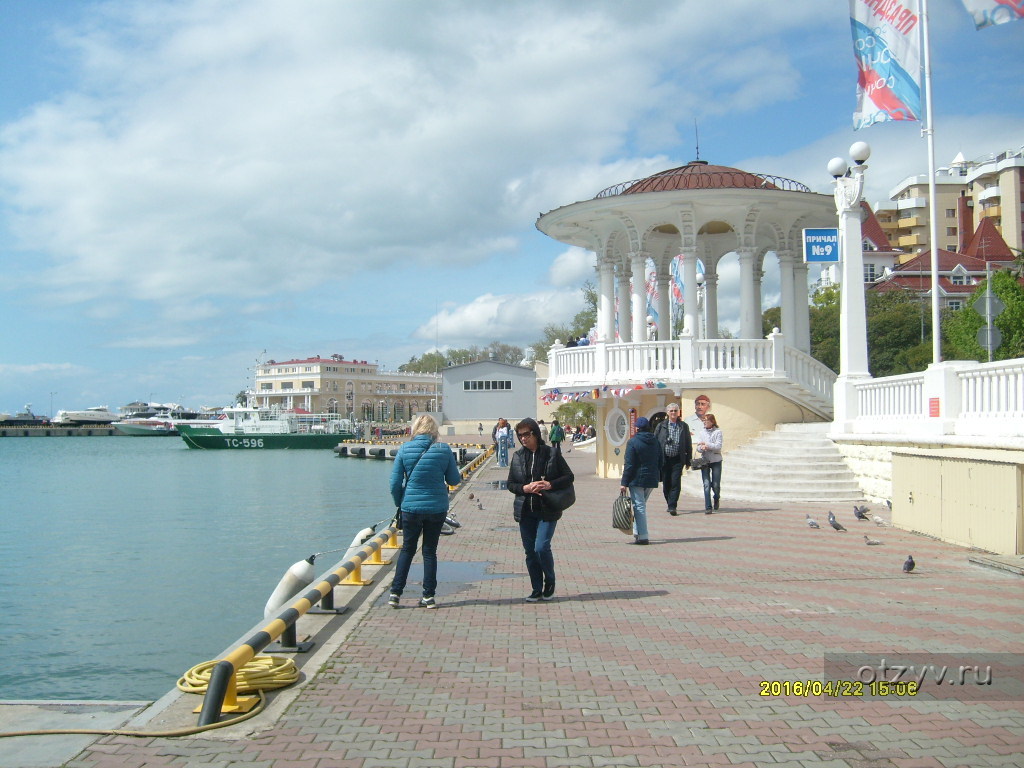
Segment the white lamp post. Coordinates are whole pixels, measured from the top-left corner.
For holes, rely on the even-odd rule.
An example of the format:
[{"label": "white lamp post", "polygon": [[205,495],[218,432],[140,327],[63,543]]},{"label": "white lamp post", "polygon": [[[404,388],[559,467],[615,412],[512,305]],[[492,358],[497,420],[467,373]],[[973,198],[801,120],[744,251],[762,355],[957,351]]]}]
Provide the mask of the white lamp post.
[{"label": "white lamp post", "polygon": [[839,375],[834,387],[834,423],[839,432],[847,432],[850,423],[858,417],[856,383],[870,377],[868,361],[861,222],[861,199],[864,183],[864,173],[871,150],[866,142],[856,142],[850,148],[850,157],[854,164],[851,169],[843,158],[835,157],[828,164],[828,170],[835,180],[835,199],[839,223],[839,243],[841,262],[841,290]]},{"label": "white lamp post", "polygon": [[697,289],[697,302],[698,318],[697,322],[698,330],[698,338],[703,339],[707,339],[706,304],[706,280],[703,272],[698,272],[696,277]]}]

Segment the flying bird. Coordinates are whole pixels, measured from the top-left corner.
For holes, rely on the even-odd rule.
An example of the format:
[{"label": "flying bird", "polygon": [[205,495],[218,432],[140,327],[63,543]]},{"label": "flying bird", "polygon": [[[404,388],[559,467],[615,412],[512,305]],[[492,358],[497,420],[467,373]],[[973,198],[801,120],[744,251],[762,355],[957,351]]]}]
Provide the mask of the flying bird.
[{"label": "flying bird", "polygon": [[862,506],[854,505],[853,510],[855,516],[857,520],[867,521],[869,518],[867,514],[868,509],[866,506]]},{"label": "flying bird", "polygon": [[828,520],[831,526],[837,531],[846,531],[845,527],[837,521],[833,512],[829,510],[828,516]]},{"label": "flying bird", "polygon": [[873,515],[871,519],[874,521],[877,526],[881,527],[885,527],[886,523],[884,519],[877,515]]},{"label": "flying bird", "polygon": [[819,523],[815,519],[811,518],[809,514],[805,514],[807,524],[810,528],[819,529],[820,527]]},{"label": "flying bird", "polygon": [[880,545],[882,542],[878,540],[870,538],[865,534],[864,538],[867,545],[871,546]]},{"label": "flying bird", "polygon": [[908,557],[903,565],[903,573],[909,573],[913,571],[916,564],[912,556],[908,554]]}]

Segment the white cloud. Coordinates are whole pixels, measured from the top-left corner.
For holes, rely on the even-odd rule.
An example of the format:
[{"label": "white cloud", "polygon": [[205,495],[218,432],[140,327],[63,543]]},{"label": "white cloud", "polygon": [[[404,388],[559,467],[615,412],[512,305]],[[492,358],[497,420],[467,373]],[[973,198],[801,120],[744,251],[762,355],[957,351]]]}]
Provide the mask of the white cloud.
[{"label": "white cloud", "polygon": [[438,339],[445,347],[457,347],[473,345],[485,345],[495,340],[524,346],[541,339],[543,327],[569,322],[583,307],[583,299],[579,289],[567,290],[551,290],[522,295],[501,295],[485,294],[464,305],[441,311],[414,332],[414,337],[426,340]]},{"label": "white cloud", "polygon": [[549,276],[551,284],[556,287],[577,286],[587,280],[595,280],[594,270],[596,259],[594,252],[577,247],[571,247],[556,257],[550,268]]}]

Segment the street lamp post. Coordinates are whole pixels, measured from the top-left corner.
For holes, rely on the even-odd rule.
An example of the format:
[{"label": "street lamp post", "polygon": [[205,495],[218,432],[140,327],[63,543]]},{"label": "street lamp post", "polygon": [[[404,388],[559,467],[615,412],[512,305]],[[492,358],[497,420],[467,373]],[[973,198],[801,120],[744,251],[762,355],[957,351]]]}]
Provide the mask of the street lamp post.
[{"label": "street lamp post", "polygon": [[698,272],[696,277],[697,289],[697,304],[698,318],[697,322],[698,332],[698,338],[703,339],[707,339],[706,302],[706,280],[703,272]]},{"label": "street lamp post", "polygon": [[871,150],[866,142],[856,142],[850,148],[850,157],[854,164],[851,168],[843,158],[833,158],[828,164],[828,171],[834,177],[835,189],[834,193],[839,223],[839,245],[842,268],[841,275],[840,338],[839,373],[834,388],[834,422],[839,431],[845,432],[858,414],[856,384],[869,377],[865,298],[863,274],[863,253],[861,223],[861,200],[864,184],[864,173]]}]

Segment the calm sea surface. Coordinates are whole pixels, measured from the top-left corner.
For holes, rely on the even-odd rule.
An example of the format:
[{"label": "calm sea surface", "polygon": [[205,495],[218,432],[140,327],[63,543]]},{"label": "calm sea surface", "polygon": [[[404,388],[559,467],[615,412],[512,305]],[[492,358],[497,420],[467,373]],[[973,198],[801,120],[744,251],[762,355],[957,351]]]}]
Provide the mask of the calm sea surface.
[{"label": "calm sea surface", "polygon": [[[341,458],[329,450],[190,451],[178,437],[40,437],[0,439],[0,650],[0,699],[74,699],[155,700],[172,688],[179,676],[193,665],[211,659],[261,621],[266,600],[290,565],[315,553],[347,547],[356,533],[394,513],[386,486],[392,463]],[[316,559],[318,575],[341,560],[343,551]]]}]

